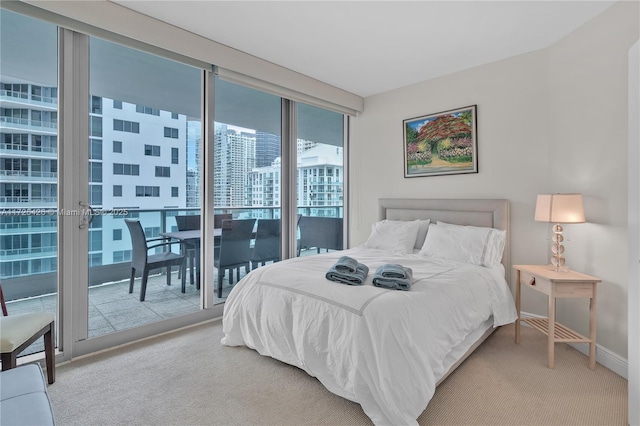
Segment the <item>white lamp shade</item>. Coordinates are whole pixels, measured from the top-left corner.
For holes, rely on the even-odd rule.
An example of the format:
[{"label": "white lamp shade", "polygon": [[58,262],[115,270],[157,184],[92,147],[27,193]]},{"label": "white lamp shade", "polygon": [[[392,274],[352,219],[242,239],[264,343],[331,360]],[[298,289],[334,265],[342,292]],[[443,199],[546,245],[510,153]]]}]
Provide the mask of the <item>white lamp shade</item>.
[{"label": "white lamp shade", "polygon": [[537,196],[535,215],[535,221],[557,223],[584,223],[585,219],[582,196],[581,194],[541,194]]}]

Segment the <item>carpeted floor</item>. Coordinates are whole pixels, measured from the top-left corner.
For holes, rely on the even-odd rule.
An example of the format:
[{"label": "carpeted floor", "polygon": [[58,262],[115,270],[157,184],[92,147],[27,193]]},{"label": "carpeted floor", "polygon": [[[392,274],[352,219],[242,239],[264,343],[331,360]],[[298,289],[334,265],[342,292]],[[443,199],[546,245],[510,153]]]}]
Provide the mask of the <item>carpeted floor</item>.
[{"label": "carpeted floor", "polygon": [[[244,347],[231,348],[221,345],[222,327],[219,320],[77,360],[58,367],[56,381],[49,390],[58,426],[77,425],[371,425],[370,421],[358,405],[330,393],[315,379],[298,369],[260,355]],[[513,340],[514,330],[512,325],[499,329],[441,385],[418,421],[422,425],[627,425],[627,381],[599,364],[594,371],[588,369],[586,356],[564,344],[556,344],[555,369],[546,368],[546,337],[530,328],[522,327],[522,344],[516,345]]]}]

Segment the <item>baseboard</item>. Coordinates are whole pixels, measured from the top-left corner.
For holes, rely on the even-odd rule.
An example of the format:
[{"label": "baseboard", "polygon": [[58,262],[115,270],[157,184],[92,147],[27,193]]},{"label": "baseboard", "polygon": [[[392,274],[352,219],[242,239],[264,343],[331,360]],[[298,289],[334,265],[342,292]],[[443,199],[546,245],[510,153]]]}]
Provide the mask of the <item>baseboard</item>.
[{"label": "baseboard", "polygon": [[[628,360],[624,358],[604,347],[596,343],[596,362],[609,369],[624,378],[628,380]],[[566,343],[580,352],[588,356],[589,347],[588,343]],[[521,318],[543,318],[543,316],[522,312],[521,313]],[[531,327],[525,322],[520,323],[524,326]]]}]

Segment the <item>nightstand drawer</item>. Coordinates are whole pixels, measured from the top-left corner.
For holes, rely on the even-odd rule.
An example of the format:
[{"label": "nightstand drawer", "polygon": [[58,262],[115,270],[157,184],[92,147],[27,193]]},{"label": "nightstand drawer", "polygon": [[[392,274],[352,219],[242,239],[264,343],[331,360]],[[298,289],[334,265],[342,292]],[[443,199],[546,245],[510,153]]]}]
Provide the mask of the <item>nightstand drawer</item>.
[{"label": "nightstand drawer", "polygon": [[520,275],[520,282],[521,284],[540,292],[549,295],[551,290],[551,283],[547,280],[543,279],[539,277],[535,277],[531,274],[524,271],[522,271]]},{"label": "nightstand drawer", "polygon": [[555,291],[556,297],[584,297],[589,298],[593,297],[593,291],[594,285],[590,283],[567,283],[565,284],[556,284],[556,288]]}]

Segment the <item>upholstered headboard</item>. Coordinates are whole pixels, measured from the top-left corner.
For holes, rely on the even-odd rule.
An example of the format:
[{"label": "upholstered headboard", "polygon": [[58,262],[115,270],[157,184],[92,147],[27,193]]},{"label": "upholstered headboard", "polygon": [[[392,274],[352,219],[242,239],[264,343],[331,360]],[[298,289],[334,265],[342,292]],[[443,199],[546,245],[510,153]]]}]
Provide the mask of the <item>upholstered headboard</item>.
[{"label": "upholstered headboard", "polygon": [[507,231],[506,240],[502,262],[505,269],[506,282],[510,282],[511,269],[510,258],[509,200],[503,199],[397,199],[385,198],[379,200],[379,219],[402,220],[430,219],[433,224],[438,220],[454,224],[490,227]]}]

